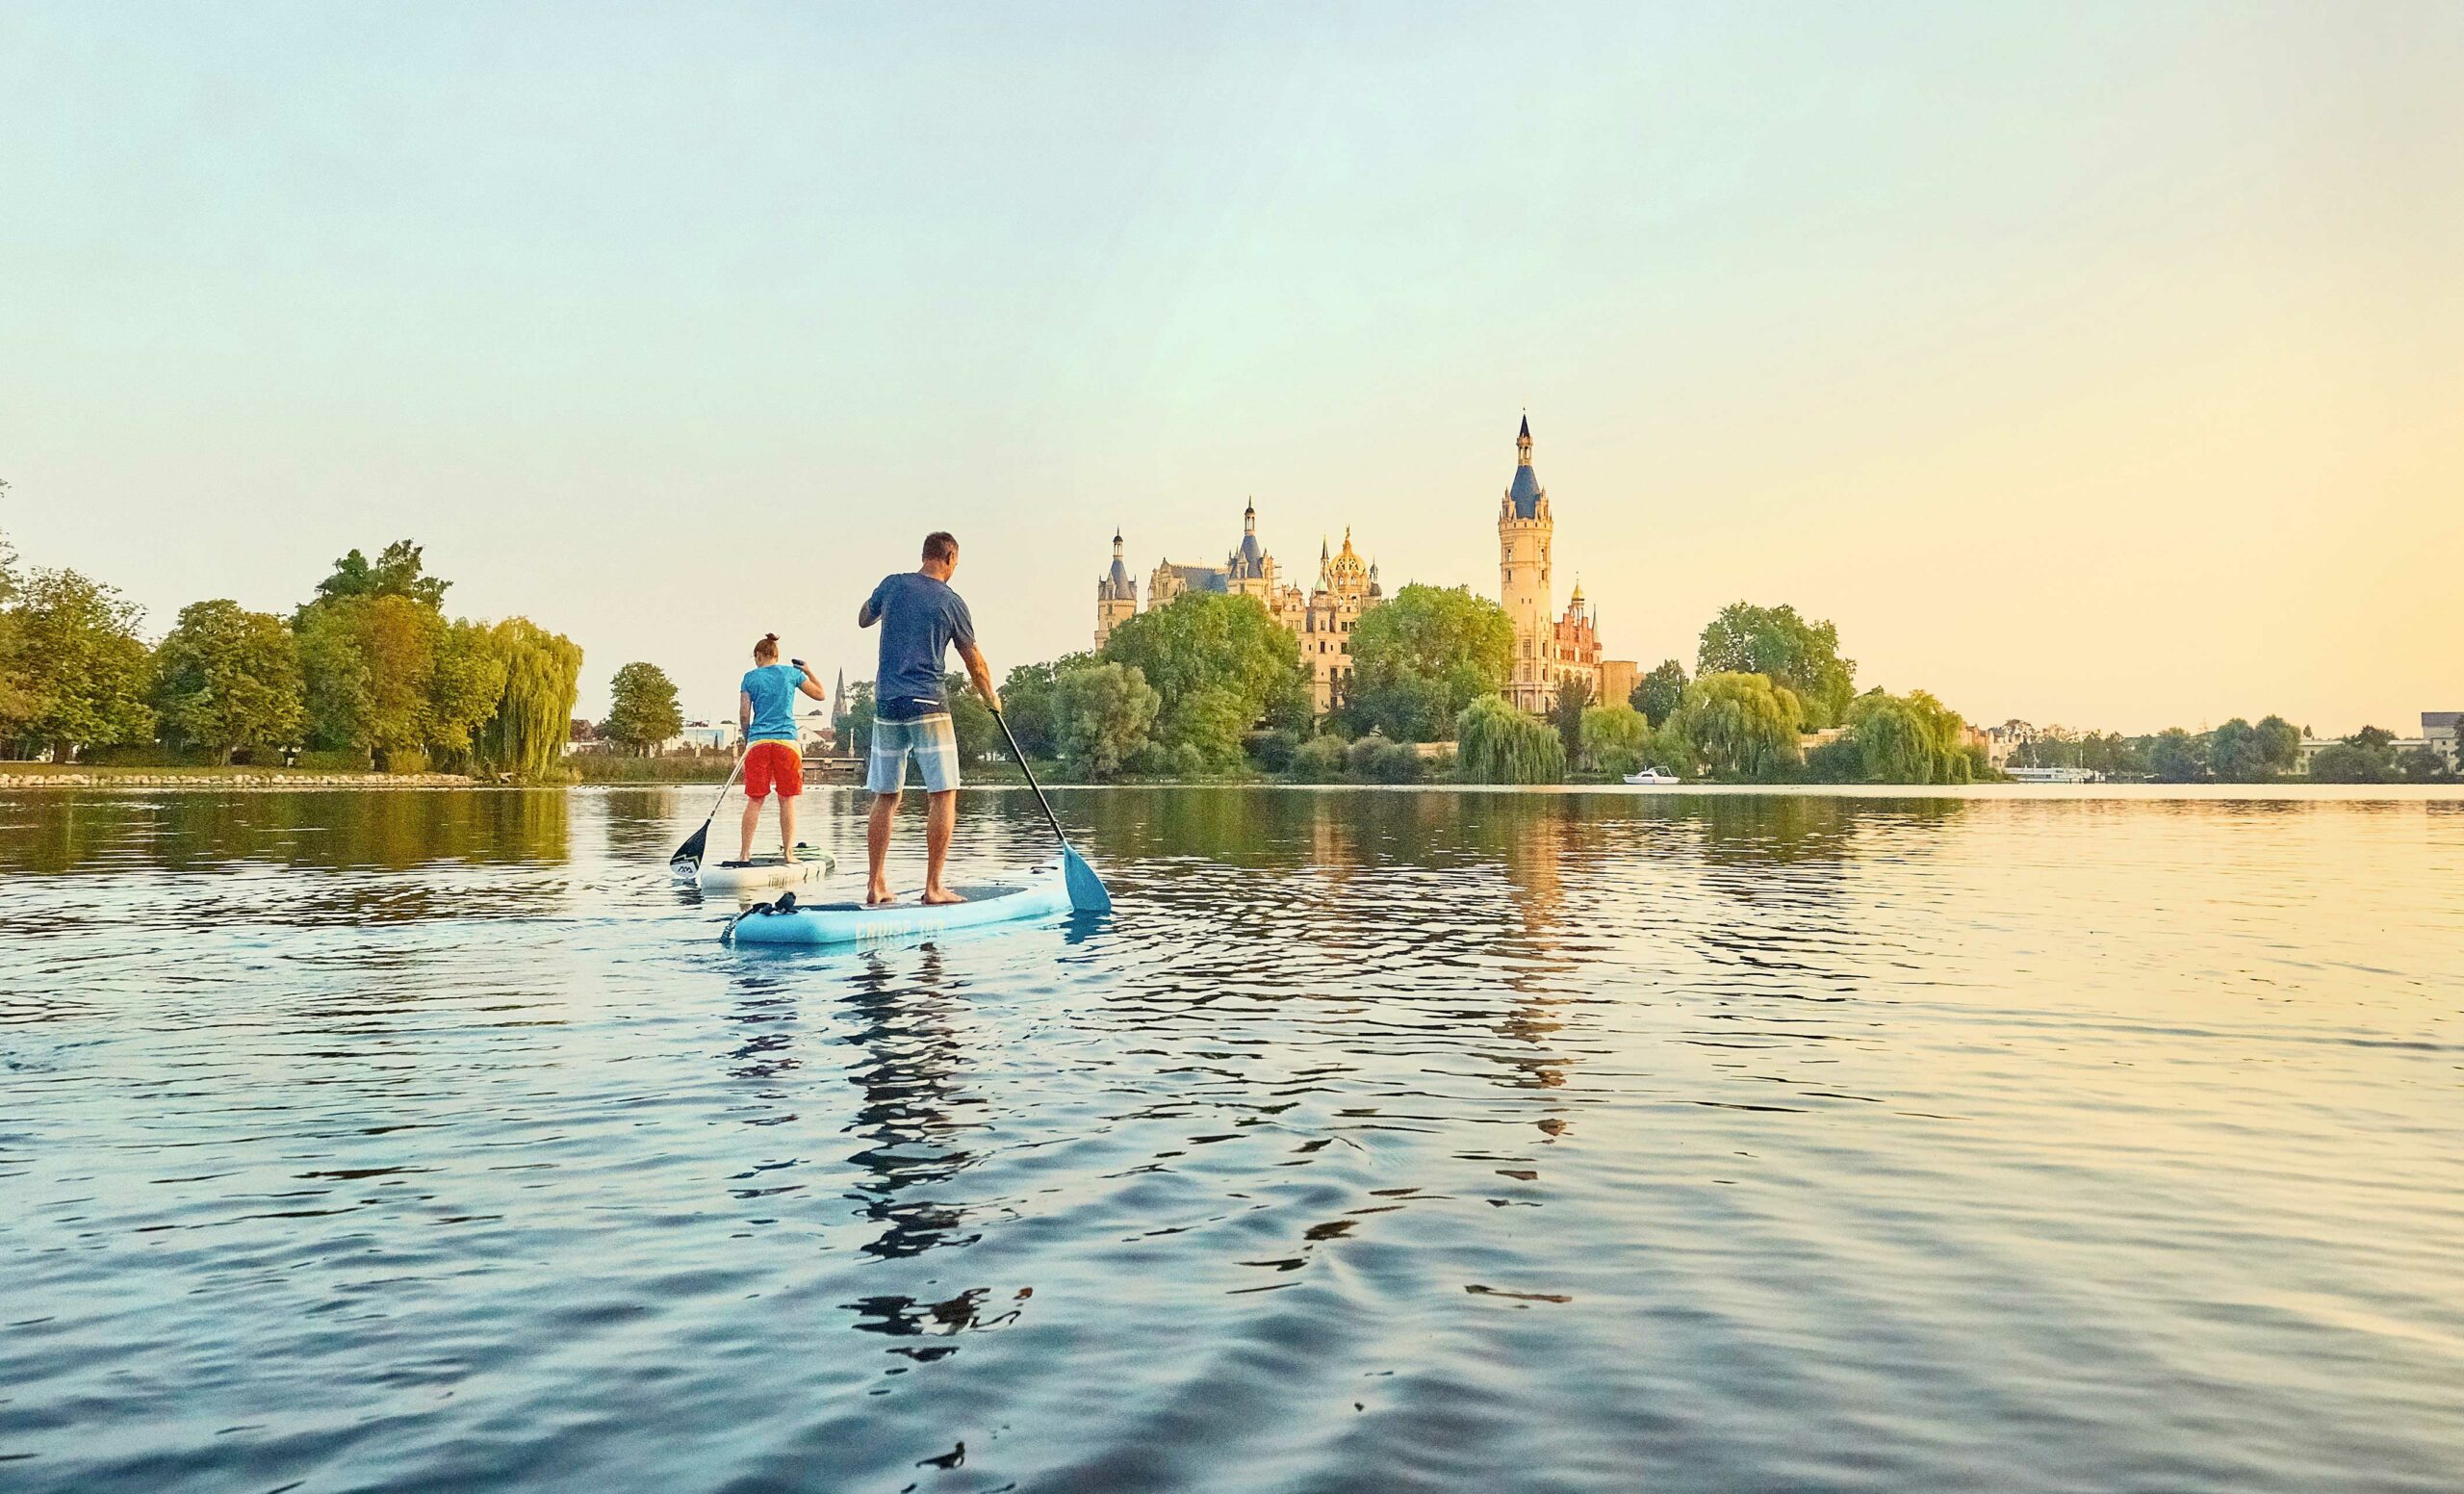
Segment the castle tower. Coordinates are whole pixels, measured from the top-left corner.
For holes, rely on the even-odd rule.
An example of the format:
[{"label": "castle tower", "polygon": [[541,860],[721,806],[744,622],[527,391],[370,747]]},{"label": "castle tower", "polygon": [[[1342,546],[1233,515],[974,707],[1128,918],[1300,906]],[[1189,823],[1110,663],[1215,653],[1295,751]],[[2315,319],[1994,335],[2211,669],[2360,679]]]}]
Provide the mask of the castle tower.
[{"label": "castle tower", "polygon": [[1115,627],[1137,612],[1137,588],[1123,559],[1123,539],[1117,528],[1113,543],[1113,560],[1109,571],[1097,583],[1095,647],[1101,650]]},{"label": "castle tower", "polygon": [[1507,698],[1520,708],[1536,712],[1547,709],[1554,696],[1552,663],[1554,646],[1551,551],[1553,527],[1549,499],[1532,467],[1532,440],[1526,414],[1517,439],[1518,467],[1502,502],[1498,526],[1501,544],[1501,602],[1515,631],[1515,652],[1506,691]]}]

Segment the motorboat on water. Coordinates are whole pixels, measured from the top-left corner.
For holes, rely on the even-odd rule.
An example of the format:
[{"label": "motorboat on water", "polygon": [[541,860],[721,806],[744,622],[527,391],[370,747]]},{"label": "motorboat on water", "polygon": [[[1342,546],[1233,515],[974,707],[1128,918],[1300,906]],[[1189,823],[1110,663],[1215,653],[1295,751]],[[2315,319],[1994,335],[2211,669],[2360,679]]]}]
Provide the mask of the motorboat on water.
[{"label": "motorboat on water", "polygon": [[1680,783],[1680,779],[1663,768],[1655,766],[1624,777],[1624,782],[1630,786],[1673,786]]}]

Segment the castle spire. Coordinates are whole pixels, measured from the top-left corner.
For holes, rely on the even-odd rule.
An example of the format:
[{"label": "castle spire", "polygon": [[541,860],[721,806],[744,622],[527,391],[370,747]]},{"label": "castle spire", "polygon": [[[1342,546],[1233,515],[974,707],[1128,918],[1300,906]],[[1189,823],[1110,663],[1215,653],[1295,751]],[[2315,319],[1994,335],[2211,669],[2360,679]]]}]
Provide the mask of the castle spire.
[{"label": "castle spire", "polygon": [[1254,534],[1256,519],[1253,495],[1248,501],[1245,513],[1245,534]]},{"label": "castle spire", "polygon": [[1531,465],[1532,440],[1527,412],[1523,417],[1517,442],[1520,466],[1527,467]]}]

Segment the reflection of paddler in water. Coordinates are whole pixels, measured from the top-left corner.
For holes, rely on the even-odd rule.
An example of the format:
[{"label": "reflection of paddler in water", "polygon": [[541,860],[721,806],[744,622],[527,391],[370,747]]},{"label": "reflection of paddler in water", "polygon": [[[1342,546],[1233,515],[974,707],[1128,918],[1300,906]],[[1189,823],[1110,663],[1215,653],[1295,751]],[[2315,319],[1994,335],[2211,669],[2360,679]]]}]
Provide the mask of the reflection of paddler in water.
[{"label": "reflection of paddler in water", "polygon": [[743,814],[739,862],[750,863],[763,803],[774,791],[778,795],[783,862],[795,863],[797,802],[802,790],[802,760],[793,718],[794,702],[799,694],[820,702],[827,698],[819,680],[802,659],[780,665],[778,634],[768,633],[754,646],[755,666],[740,681],[739,722],[747,745],[742,769],[748,801]]},{"label": "reflection of paddler in water", "polygon": [[[963,1114],[987,1102],[961,1090],[956,1081],[964,1050],[948,1018],[954,1003],[943,986],[941,953],[925,945],[911,979],[903,980],[883,953],[868,954],[847,1000],[856,1024],[851,1040],[862,1046],[873,1061],[851,1076],[863,1095],[855,1130],[867,1144],[850,1159],[863,1175],[858,1184],[865,1217],[883,1228],[861,1250],[882,1263],[909,1259],[941,1247],[972,1245],[965,1209],[943,1197],[910,1197],[921,1190],[937,1191],[975,1165],[977,1154],[955,1144],[961,1134],[982,1122]],[[938,1300],[910,1293],[877,1292],[845,1304],[860,1314],[857,1328],[899,1339],[945,1338],[1015,1321],[1031,1288],[1000,1295],[977,1285]],[[888,1352],[911,1360],[930,1361],[957,1352],[953,1344],[897,1346]]]}]

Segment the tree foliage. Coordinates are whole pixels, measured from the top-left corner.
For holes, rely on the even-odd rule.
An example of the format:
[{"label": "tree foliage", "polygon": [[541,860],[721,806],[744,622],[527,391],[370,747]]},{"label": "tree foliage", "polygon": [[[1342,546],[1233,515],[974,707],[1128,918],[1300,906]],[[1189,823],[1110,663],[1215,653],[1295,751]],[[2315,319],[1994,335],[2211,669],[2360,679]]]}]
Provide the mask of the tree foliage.
[{"label": "tree foliage", "polygon": [[1136,667],[1108,660],[1072,667],[1057,676],[1052,688],[1052,716],[1057,754],[1072,771],[1098,780],[1116,777],[1129,760],[1148,745],[1149,733],[1161,708],[1162,698]]},{"label": "tree foliage", "polygon": [[1808,622],[1789,605],[1766,608],[1741,601],[1725,607],[1701,633],[1697,669],[1698,676],[1725,673],[1764,675],[1790,692],[1802,710],[1801,724],[1809,731],[1839,724],[1854,693],[1855,661],[1839,656],[1837,631],[1830,621]]},{"label": "tree foliage", "polygon": [[334,562],[334,572],[317,585],[315,602],[398,596],[432,610],[441,610],[444,595],[451,583],[424,573],[423,547],[405,538],[388,545],[372,564],[355,548]]},{"label": "tree foliage", "polygon": [[634,661],[618,668],[611,680],[611,707],[609,715],[601,726],[601,734],[623,749],[641,755],[680,732],[683,720],[676,685],[661,668],[649,662]]},{"label": "tree foliage", "polygon": [[2209,769],[2208,737],[2192,734],[2181,728],[2170,728],[2157,734],[2148,747],[2147,760],[2150,772],[2159,782],[2177,783],[2197,782],[2207,777]]},{"label": "tree foliage", "polygon": [[1562,782],[1567,765],[1563,740],[1552,726],[1520,710],[1500,696],[1492,694],[1476,698],[1459,715],[1456,728],[1457,774],[1465,781],[1493,784],[1543,784]]},{"label": "tree foliage", "polygon": [[1646,761],[1654,743],[1654,732],[1648,717],[1627,703],[1591,706],[1582,711],[1579,729],[1579,762],[1590,770],[1623,776],[1652,764]]},{"label": "tree foliage", "polygon": [[1560,682],[1549,713],[1550,719],[1559,734],[1567,757],[1571,761],[1579,755],[1581,744],[1580,729],[1584,711],[1591,703],[1592,691],[1589,682],[1579,676]]},{"label": "tree foliage", "polygon": [[1800,764],[1799,727],[1804,713],[1802,705],[1790,689],[1758,673],[1717,672],[1702,675],[1687,688],[1683,703],[1670,720],[1670,731],[1687,745],[1704,769],[1718,776],[1759,780],[1778,777]]},{"label": "tree foliage", "polygon": [[432,697],[440,653],[448,638],[448,625],[436,610],[398,592],[317,602],[302,611],[296,629],[306,693],[307,722],[312,744],[323,750],[369,750],[382,766],[398,755],[424,753],[435,719]]},{"label": "tree foliage", "polygon": [[1056,703],[1056,686],[1059,676],[1095,663],[1095,655],[1084,651],[1064,656],[1050,662],[1024,664],[1013,667],[1001,687],[1004,714],[1022,750],[1037,758],[1058,757]]},{"label": "tree foliage", "polygon": [[289,628],[275,615],[244,609],[233,600],[212,600],[187,605],[154,654],[151,699],[163,741],[178,749],[209,752],[217,762],[228,762],[240,749],[268,749],[295,744],[304,724],[303,690],[297,643]]},{"label": "tree foliage", "polygon": [[1345,711],[1354,731],[1380,731],[1398,742],[1439,739],[1451,730],[1457,714],[1476,697],[1501,690],[1511,669],[1514,632],[1503,607],[1464,588],[1408,584],[1360,617],[1349,641],[1353,674]]},{"label": "tree foliage", "polygon": [[1644,715],[1654,729],[1663,727],[1680,706],[1688,681],[1685,669],[1679,660],[1671,658],[1663,661],[1641,679],[1629,697],[1629,704]]},{"label": "tree foliage", "polygon": [[67,569],[36,569],[15,586],[15,599],[11,607],[10,730],[22,750],[50,746],[57,760],[65,762],[82,749],[143,742],[151,737],[155,719],[145,701],[150,673],[150,653],[136,631],[142,612],[114,589]]},{"label": "tree foliage", "polygon": [[2320,782],[2357,784],[2388,783],[2398,779],[2400,769],[2393,747],[2394,734],[2375,727],[2367,727],[2317,752],[2312,760],[2311,777]]},{"label": "tree foliage", "polygon": [[1227,735],[1221,722],[1238,717],[1227,737],[1236,747],[1241,734],[1262,717],[1277,725],[1305,727],[1313,713],[1307,674],[1301,664],[1295,636],[1275,622],[1256,597],[1193,592],[1123,621],[1109,636],[1100,655],[1103,660],[1136,668],[1161,699],[1157,738],[1170,745],[1189,744],[1205,756],[1217,754]]},{"label": "tree foliage", "polygon": [[1923,689],[1897,697],[1876,688],[1857,697],[1846,711],[1846,734],[1807,756],[1807,774],[1820,781],[1904,784],[1955,784],[1972,782],[1980,773],[1982,755],[1968,743],[1964,719]]},{"label": "tree foliage", "polygon": [[475,739],[476,760],[485,768],[531,783],[550,780],[558,774],[578,695],[583,653],[577,643],[519,616],[496,624],[492,638],[507,663],[502,699]]},{"label": "tree foliage", "polygon": [[2297,763],[2300,734],[2280,716],[2270,715],[2255,727],[2241,717],[2233,718],[2210,733],[2207,756],[2210,770],[2220,781],[2240,783],[2260,783],[2292,772]]}]

